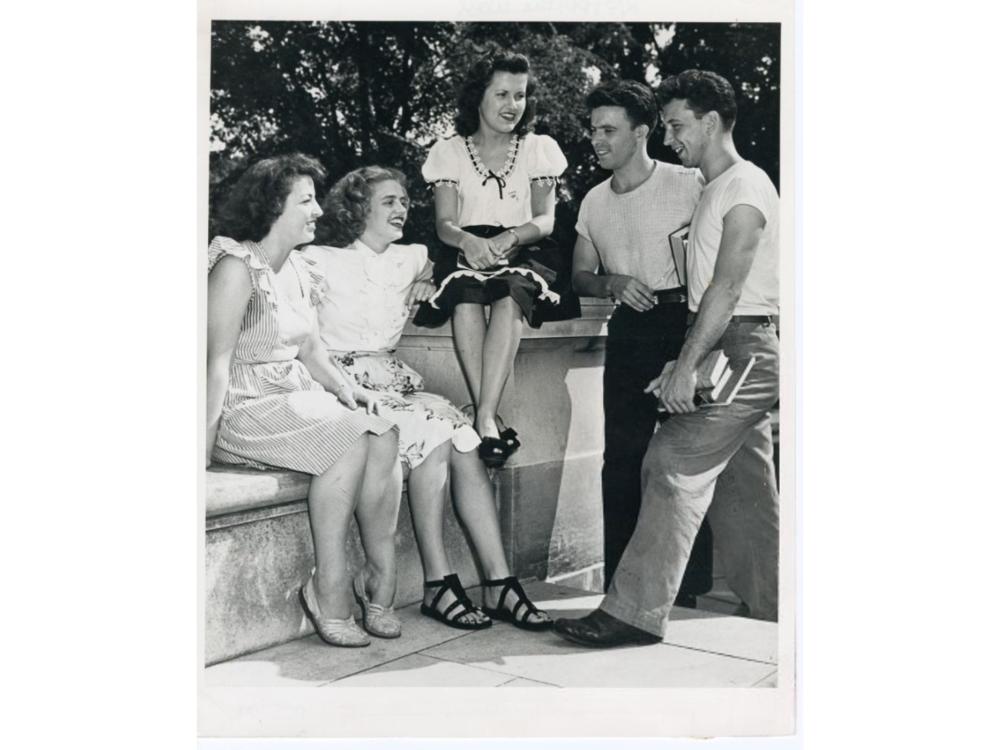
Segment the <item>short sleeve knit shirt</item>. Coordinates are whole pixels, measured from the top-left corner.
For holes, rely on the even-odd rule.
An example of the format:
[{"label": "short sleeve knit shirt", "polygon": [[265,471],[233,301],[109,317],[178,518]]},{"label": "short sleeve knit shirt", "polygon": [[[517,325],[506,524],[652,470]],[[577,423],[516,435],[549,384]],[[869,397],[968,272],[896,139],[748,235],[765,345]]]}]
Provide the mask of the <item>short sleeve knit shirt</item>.
[{"label": "short sleeve knit shirt", "polygon": [[604,268],[608,273],[632,276],[655,290],[681,286],[670,249],[669,235],[689,223],[702,191],[703,178],[700,171],[655,160],[653,172],[645,182],[627,193],[616,193],[611,187],[611,177],[595,187],[583,198],[575,230],[594,245]]},{"label": "short sleeve knit shirt", "polygon": [[778,193],[765,172],[749,161],[740,160],[709,182],[691,224],[687,257],[689,288],[689,309],[694,312],[698,311],[702,297],[712,280],[723,234],[723,224],[726,214],[736,205],[746,205],[758,209],[766,222],[758,241],[752,265],[734,310],[736,315],[777,315],[779,311],[779,280],[778,276],[780,204]]}]

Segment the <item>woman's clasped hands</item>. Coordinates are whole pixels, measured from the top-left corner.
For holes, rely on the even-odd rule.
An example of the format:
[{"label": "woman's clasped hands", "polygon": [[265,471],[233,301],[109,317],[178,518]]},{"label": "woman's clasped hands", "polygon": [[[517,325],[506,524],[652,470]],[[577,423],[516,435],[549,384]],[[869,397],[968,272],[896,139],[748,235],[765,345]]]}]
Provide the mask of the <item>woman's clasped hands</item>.
[{"label": "woman's clasped hands", "polygon": [[461,243],[461,249],[469,266],[476,270],[483,270],[506,264],[517,247],[517,240],[511,232],[504,232],[493,238],[482,238],[468,233]]}]

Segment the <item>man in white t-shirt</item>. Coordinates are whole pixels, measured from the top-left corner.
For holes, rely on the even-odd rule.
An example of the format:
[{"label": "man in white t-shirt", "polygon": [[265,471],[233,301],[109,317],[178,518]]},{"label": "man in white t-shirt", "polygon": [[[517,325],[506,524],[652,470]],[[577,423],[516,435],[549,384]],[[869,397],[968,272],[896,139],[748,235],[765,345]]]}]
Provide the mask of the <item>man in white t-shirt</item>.
[{"label": "man in white t-shirt", "polygon": [[[779,198],[766,173],[738,155],[731,135],[736,116],[735,94],[729,82],[715,73],[692,70],[667,78],[657,92],[667,133],[665,142],[673,148],[685,166],[699,167],[707,182],[691,223],[687,264],[691,326],[676,362],[648,385],[670,417],[651,440],[642,468],[642,503],[638,523],[600,608],[583,618],[558,620],[554,627],[563,638],[596,647],[659,642],[665,633],[669,613],[679,587],[697,529],[707,512],[729,586],[743,601],[751,617],[777,620],[778,540],[778,504],[769,415],[778,398],[778,343],[777,339]],[[721,348],[733,362],[754,355],[757,361],[732,404],[723,406],[697,406],[695,400],[696,369],[710,351]],[[717,481],[725,469],[727,482],[715,493]]]},{"label": "man in white t-shirt", "polygon": [[[647,142],[659,119],[655,95],[646,84],[629,80],[614,80],[596,87],[587,95],[586,106],[590,112],[592,145],[601,168],[613,174],[588,192],[581,204],[576,227],[578,235],[574,251],[573,282],[577,294],[614,299],[618,304],[609,321],[603,377],[604,449],[602,488],[605,586],[610,582],[634,530],[641,505],[641,465],[657,421],[657,397],[643,391],[669,360],[676,359],[683,344],[688,310],[683,268],[676,269],[669,236],[689,224],[704,183],[701,171],[654,160],[648,155]],[[707,525],[699,533],[676,603],[693,607],[695,596],[712,588],[712,539]]]}]

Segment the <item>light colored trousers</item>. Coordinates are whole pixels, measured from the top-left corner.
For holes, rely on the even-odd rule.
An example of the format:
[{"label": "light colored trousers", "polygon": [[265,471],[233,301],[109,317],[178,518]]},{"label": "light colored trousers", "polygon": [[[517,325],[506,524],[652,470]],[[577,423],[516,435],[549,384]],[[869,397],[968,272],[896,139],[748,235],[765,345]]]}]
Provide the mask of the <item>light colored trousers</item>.
[{"label": "light colored trousers", "polygon": [[753,354],[758,359],[732,405],[701,407],[696,413],[671,416],[653,436],[642,464],[642,503],[637,525],[600,608],[615,617],[648,632],[664,636],[671,607],[678,592],[697,531],[707,512],[727,581],[733,591],[748,605],[752,618],[777,620],[778,558],[778,501],[769,415],[778,398],[778,340],[773,324],[730,322],[719,343],[731,361]]}]

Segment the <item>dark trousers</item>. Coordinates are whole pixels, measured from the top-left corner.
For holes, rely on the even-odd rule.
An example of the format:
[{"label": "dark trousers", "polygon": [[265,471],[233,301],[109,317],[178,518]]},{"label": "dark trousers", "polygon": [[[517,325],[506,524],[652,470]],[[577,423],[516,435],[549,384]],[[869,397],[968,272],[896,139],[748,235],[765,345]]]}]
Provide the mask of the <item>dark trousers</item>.
[{"label": "dark trousers", "polygon": [[[604,579],[606,591],[635,528],[641,504],[641,467],[658,415],[656,397],[642,393],[649,381],[660,374],[665,363],[677,358],[686,335],[687,303],[661,303],[648,312],[638,312],[624,304],[617,308],[609,321],[604,374],[605,445],[602,487],[604,530]],[[686,598],[712,589],[712,538],[710,529],[705,522],[697,535],[678,596]]]}]

